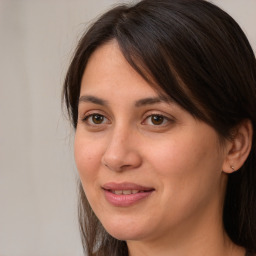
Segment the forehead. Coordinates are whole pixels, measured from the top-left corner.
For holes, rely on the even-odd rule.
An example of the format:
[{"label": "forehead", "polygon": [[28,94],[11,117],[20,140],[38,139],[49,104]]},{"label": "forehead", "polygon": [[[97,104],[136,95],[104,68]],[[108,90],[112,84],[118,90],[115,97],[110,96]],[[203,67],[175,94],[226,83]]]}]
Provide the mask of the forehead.
[{"label": "forehead", "polygon": [[123,90],[125,88],[139,94],[142,90],[147,93],[158,95],[160,92],[160,90],[156,90],[136,71],[131,66],[126,60],[121,51],[117,42],[114,40],[104,44],[95,50],[92,54],[87,64],[82,78],[80,94],[93,92],[101,93],[107,90],[111,90],[111,92]]}]

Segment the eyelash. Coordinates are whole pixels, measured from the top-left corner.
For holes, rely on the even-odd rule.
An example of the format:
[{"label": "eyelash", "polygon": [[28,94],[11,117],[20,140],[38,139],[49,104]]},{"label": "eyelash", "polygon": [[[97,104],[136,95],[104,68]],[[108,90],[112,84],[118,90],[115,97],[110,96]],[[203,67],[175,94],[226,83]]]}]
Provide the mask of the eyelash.
[{"label": "eyelash", "polygon": [[[148,115],[143,119],[142,124],[143,125],[148,125],[156,127],[162,127],[166,126],[170,123],[174,123],[174,119],[172,119],[161,114],[153,113],[149,115]],[[97,127],[99,128],[100,125],[105,125],[111,123],[111,122],[108,118],[103,115],[99,113],[90,113],[88,114],[82,118],[82,122],[85,122],[87,125]],[[104,121],[100,123],[94,123],[96,122],[92,120],[93,117],[100,118]],[[158,124],[153,124],[152,119],[154,117],[156,122],[158,120],[155,118],[160,118],[160,123]],[[150,120],[151,124],[147,124],[147,120]]]},{"label": "eyelash", "polygon": [[[146,117],[142,123],[143,124],[147,125],[145,124],[146,122],[146,120],[150,120],[150,121],[152,124],[150,124],[150,125],[158,127],[159,126],[166,126],[167,124],[168,123],[173,121],[173,120],[163,115],[159,114],[150,114],[150,115]],[[154,118],[160,118],[160,123],[158,124],[153,124],[153,119]],[[157,119],[154,120],[157,121]]]},{"label": "eyelash", "polygon": [[103,123],[98,123],[98,124],[92,121],[93,120],[89,121],[91,118],[92,118],[97,116],[106,120],[108,120],[105,116],[99,113],[91,113],[93,114],[89,114],[85,116],[82,120],[83,122],[87,123],[87,124],[92,126],[96,126],[100,125],[105,124],[105,122]]}]

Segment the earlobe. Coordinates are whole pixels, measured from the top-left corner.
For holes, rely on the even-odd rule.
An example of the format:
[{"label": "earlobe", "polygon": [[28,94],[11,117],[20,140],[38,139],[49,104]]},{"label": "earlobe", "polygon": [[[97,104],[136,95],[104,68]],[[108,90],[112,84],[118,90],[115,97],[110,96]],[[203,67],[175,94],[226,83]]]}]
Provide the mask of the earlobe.
[{"label": "earlobe", "polygon": [[232,173],[237,170],[240,169],[246,160],[249,154],[251,149],[253,133],[253,129],[251,121],[247,119],[241,122],[237,127],[233,136],[232,135],[232,140],[229,141],[227,147],[227,153],[225,161],[224,161],[222,170],[226,173]]}]

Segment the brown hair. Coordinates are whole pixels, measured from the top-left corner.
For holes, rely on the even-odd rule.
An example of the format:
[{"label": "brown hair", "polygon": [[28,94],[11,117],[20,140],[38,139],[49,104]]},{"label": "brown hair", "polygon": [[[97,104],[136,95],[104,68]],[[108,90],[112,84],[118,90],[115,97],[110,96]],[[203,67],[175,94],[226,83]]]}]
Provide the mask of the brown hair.
[{"label": "brown hair", "polygon": [[[255,138],[256,116],[256,64],[254,54],[246,37],[237,23],[226,13],[211,3],[201,0],[144,0],[131,7],[124,5],[116,7],[106,13],[97,20],[81,38],[66,76],[63,93],[66,105],[74,127],[76,129],[78,114],[78,102],[82,75],[92,53],[101,45],[113,39],[117,41],[125,58],[136,71],[150,83],[155,83],[176,102],[196,118],[202,120],[212,126],[223,139],[229,137],[232,129],[244,119],[250,119],[253,125],[254,132],[251,153],[242,168],[229,176],[223,215],[225,229],[233,242],[256,253],[256,143]],[[82,239],[84,248],[89,256],[97,251],[96,255],[128,255],[128,250],[125,241],[120,241],[110,236],[104,229],[92,210],[80,185],[80,194],[79,215]]]}]

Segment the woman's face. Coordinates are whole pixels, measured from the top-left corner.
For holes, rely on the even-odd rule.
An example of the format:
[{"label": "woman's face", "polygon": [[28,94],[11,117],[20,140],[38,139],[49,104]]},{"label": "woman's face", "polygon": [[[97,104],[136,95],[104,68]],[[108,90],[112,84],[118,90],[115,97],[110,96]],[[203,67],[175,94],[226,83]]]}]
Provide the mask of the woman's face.
[{"label": "woman's face", "polygon": [[226,179],[222,171],[222,167],[225,160],[225,147],[221,146],[215,130],[203,122],[196,120],[187,112],[170,100],[160,97],[154,89],[137,73],[131,68],[122,55],[116,42],[112,41],[100,47],[93,53],[85,70],[82,81],[79,104],[79,116],[75,139],[75,159],[83,187],[91,207],[107,231],[113,236],[122,240],[154,240],[180,236],[186,232],[200,228],[207,228],[221,221],[221,215]]}]

